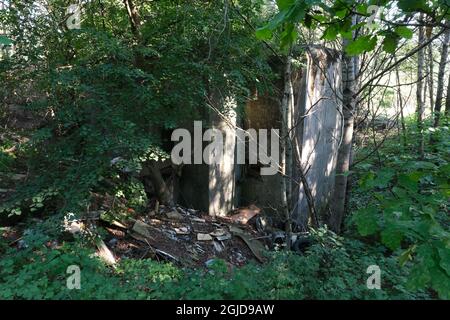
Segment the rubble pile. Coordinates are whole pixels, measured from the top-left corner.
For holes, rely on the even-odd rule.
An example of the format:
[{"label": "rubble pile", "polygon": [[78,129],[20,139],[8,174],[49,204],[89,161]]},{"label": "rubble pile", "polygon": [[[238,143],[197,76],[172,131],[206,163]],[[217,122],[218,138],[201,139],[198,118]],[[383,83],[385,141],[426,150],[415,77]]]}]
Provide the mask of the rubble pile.
[{"label": "rubble pile", "polygon": [[241,266],[252,260],[264,262],[263,251],[268,248],[259,240],[265,237],[252,226],[248,221],[259,212],[255,209],[245,209],[231,217],[215,217],[204,215],[199,211],[178,206],[174,207],[159,206],[158,211],[152,210],[149,214],[140,216],[136,219],[131,219],[127,222],[111,223],[106,228],[110,235],[104,240],[115,256],[119,258],[137,258],[141,259],[150,258],[163,261],[168,261],[183,266],[207,266],[212,259],[220,258],[235,266]]},{"label": "rubble pile", "polygon": [[[167,206],[155,204],[144,213],[137,213],[122,201],[117,201],[110,196],[100,198],[96,210],[87,212],[82,218],[76,218],[73,213],[66,214],[63,223],[63,232],[60,239],[55,239],[45,246],[56,249],[62,242],[76,236],[87,237],[97,250],[97,255],[109,265],[113,265],[122,259],[151,259],[170,262],[181,267],[207,267],[216,259],[223,259],[231,266],[242,266],[252,261],[264,263],[266,258],[264,252],[266,250],[284,249],[286,244],[286,233],[279,227],[274,227],[271,218],[262,213],[261,209],[254,205],[234,210],[229,217],[213,217],[199,211],[178,206]],[[310,243],[306,236],[299,234],[291,234],[292,250],[301,253]],[[19,232],[15,232],[13,227],[8,237],[11,246],[16,246],[19,250],[26,245]],[[106,229],[107,233],[99,232]]]}]

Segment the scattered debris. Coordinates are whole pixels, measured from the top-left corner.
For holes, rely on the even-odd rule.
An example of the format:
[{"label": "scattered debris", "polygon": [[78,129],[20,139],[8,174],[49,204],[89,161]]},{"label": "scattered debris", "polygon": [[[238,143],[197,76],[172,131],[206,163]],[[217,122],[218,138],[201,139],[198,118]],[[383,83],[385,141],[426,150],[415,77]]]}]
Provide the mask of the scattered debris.
[{"label": "scattered debris", "polygon": [[179,262],[179,260],[177,258],[170,254],[159,249],[156,249],[155,252],[160,255],[164,258],[169,259],[167,260],[172,260],[174,262]]},{"label": "scattered debris", "polygon": [[109,265],[114,265],[116,262],[116,260],[113,254],[110,250],[106,245],[102,239],[97,237],[95,241],[98,251],[98,255],[103,261]]},{"label": "scattered debris", "polygon": [[269,232],[272,228],[272,222],[270,218],[266,215],[258,215],[255,220],[256,230],[260,233],[264,233]]},{"label": "scattered debris", "polygon": [[219,236],[216,237],[216,240],[221,241],[223,241],[230,240],[232,236],[231,235],[230,233],[226,233],[226,234]]},{"label": "scattered debris", "polygon": [[223,251],[224,248],[223,245],[222,245],[218,242],[217,241],[213,241],[213,245],[215,250],[219,253]]},{"label": "scattered debris", "polygon": [[209,241],[213,240],[212,236],[209,234],[198,233],[197,236],[197,240],[200,241]]},{"label": "scattered debris", "polygon": [[272,246],[276,249],[278,249],[286,245],[286,236],[284,231],[276,231],[272,233]]},{"label": "scattered debris", "polygon": [[239,266],[241,266],[246,263],[247,259],[246,258],[238,249],[234,248],[233,247],[232,252],[230,259],[232,264]]},{"label": "scattered debris", "polygon": [[219,228],[209,234],[213,237],[219,237],[224,236],[227,232],[223,228]]},{"label": "scattered debris", "polygon": [[116,238],[112,238],[112,239],[108,241],[108,245],[113,248],[117,245],[118,241],[118,239]]},{"label": "scattered debris", "polygon": [[71,217],[73,217],[73,214],[69,213],[65,218],[64,216],[63,228],[64,226],[64,231],[69,233],[72,234],[72,235],[81,233],[85,227],[83,222],[82,222],[79,220],[70,220]]},{"label": "scattered debris", "polygon": [[148,229],[150,226],[145,223],[141,221],[137,220],[133,226],[132,229],[132,231],[146,238],[152,237],[151,236],[149,232]]},{"label": "scattered debris", "polygon": [[[109,245],[99,246],[99,251],[102,251],[103,259],[111,263],[117,259],[127,258],[144,259],[149,258],[173,263],[185,267],[204,267],[209,260],[222,259],[226,261],[229,266],[241,266],[252,260],[263,262],[264,258],[262,252],[265,248],[263,244],[255,239],[271,237],[267,233],[262,234],[255,229],[255,223],[247,222],[261,211],[255,206],[242,209],[240,217],[233,220],[226,218],[206,215],[199,211],[178,206],[174,207],[160,204],[156,201],[143,215],[119,216],[115,215],[116,219],[109,219],[108,224],[105,228],[109,235],[104,241]],[[107,205],[102,207],[106,210],[110,210]],[[113,203],[111,198],[109,204]]]},{"label": "scattered debris", "polygon": [[264,262],[264,259],[262,253],[265,249],[262,243],[257,240],[252,240],[244,231],[239,228],[231,226],[230,228],[230,232],[234,235],[240,237],[247,245],[255,256],[260,262]]},{"label": "scattered debris", "polygon": [[115,226],[123,229],[127,229],[127,227],[123,224],[115,220],[114,220],[110,223]]},{"label": "scattered debris", "polygon": [[229,217],[226,217],[226,219],[231,221],[234,223],[247,224],[247,222],[255,216],[261,213],[261,209],[253,205],[252,205],[247,208],[241,208],[236,211],[239,212]]},{"label": "scattered debris", "polygon": [[190,231],[188,227],[181,227],[179,228],[175,228],[175,230],[176,234],[181,235],[186,235],[190,234]]},{"label": "scattered debris", "polygon": [[171,211],[166,213],[167,218],[177,220],[182,220],[184,217],[176,210]]}]

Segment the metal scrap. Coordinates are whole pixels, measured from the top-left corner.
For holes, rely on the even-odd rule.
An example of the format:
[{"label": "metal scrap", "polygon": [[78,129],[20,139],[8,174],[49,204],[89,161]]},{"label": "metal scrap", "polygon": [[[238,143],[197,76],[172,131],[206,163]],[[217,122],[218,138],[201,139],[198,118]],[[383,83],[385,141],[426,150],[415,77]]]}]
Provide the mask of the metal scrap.
[{"label": "metal scrap", "polygon": [[239,228],[232,226],[230,226],[230,231],[233,235],[238,237],[242,239],[250,249],[254,255],[260,262],[264,262],[264,259],[262,253],[265,249],[262,243],[257,240],[251,240],[251,236],[250,238],[244,231]]}]

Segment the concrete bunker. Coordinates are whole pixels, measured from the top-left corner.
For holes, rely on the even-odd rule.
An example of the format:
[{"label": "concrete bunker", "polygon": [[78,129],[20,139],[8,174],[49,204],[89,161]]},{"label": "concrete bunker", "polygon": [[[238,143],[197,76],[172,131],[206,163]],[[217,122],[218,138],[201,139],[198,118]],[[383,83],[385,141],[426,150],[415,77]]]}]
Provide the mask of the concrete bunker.
[{"label": "concrete bunker", "polygon": [[[179,181],[179,202],[184,205],[205,211],[212,215],[226,215],[236,207],[254,204],[271,214],[277,214],[281,208],[280,174],[270,175],[261,175],[259,171],[261,164],[236,164],[236,142],[238,130],[261,129],[279,129],[281,124],[280,104],[284,85],[281,81],[276,95],[259,95],[255,91],[255,99],[247,102],[242,115],[236,113],[236,102],[230,98],[215,99],[215,103],[226,105],[226,113],[211,111],[205,118],[213,128],[220,130],[226,137],[223,155],[223,161],[219,164],[198,164],[184,165]],[[341,81],[341,63],[338,53],[330,49],[319,47],[310,47],[305,51],[304,64],[292,73],[292,80],[294,87],[294,101],[292,115],[294,137],[292,148],[298,148],[301,164],[313,196],[316,209],[321,213],[325,211],[334,186],[334,174],[338,149],[341,139],[342,126]],[[292,191],[291,205],[290,209],[295,220],[302,225],[306,225],[309,215],[309,209],[303,186],[299,181],[297,166],[292,162],[294,176],[290,180]]]}]

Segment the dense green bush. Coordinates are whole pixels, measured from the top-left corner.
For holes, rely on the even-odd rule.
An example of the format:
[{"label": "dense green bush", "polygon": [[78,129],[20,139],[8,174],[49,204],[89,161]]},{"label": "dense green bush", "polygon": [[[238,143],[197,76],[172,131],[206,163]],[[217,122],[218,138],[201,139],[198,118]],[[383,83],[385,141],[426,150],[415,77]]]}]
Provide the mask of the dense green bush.
[{"label": "dense green bush", "polygon": [[[22,106],[43,122],[38,128],[25,133],[32,138],[24,145],[23,156],[27,161],[28,179],[7,203],[0,204],[0,214],[19,214],[33,206],[52,210],[77,212],[89,205],[91,192],[111,188],[106,182],[114,178],[120,170],[111,164],[112,158],[121,157],[125,166],[135,173],[145,161],[163,158],[171,148],[169,130],[181,126],[188,126],[192,120],[204,119],[210,110],[211,100],[220,100],[230,96],[235,97],[240,106],[251,97],[251,93],[256,87],[260,93],[271,89],[275,75],[268,63],[270,52],[254,36],[254,31],[242,24],[242,17],[230,8],[224,10],[223,3],[198,1],[139,3],[140,14],[144,17],[139,39],[131,29],[123,2],[113,1],[91,2],[84,5],[82,29],[66,30],[55,21],[64,21],[66,2],[59,0],[53,0],[41,6],[51,6],[52,15],[33,13],[40,2],[17,4],[0,15],[0,23],[7,27],[17,47],[14,55],[0,65],[0,74],[6,89],[1,89],[1,98],[8,96],[9,89],[24,92]],[[259,22],[262,0],[246,0],[239,3],[239,12],[255,25]],[[219,101],[215,108],[222,107]]]},{"label": "dense green bush", "polygon": [[437,132],[433,128],[432,132],[435,142],[428,147],[425,159],[418,159],[417,155],[408,149],[414,147],[415,132],[411,132],[411,142],[405,147],[391,138],[379,152],[378,160],[367,161],[356,168],[356,173],[361,172],[354,199],[357,209],[348,221],[349,224],[355,224],[360,235],[381,243],[398,255],[400,265],[411,265],[412,269],[408,284],[408,288],[419,288],[432,287],[444,299],[450,299],[450,221],[448,217],[450,193],[450,134],[448,128],[444,126]]},{"label": "dense green bush", "polygon": [[[189,269],[180,269],[172,265],[148,260],[123,259],[115,268],[106,267],[98,258],[92,256],[93,251],[88,249],[79,242],[66,243],[60,247],[51,249],[44,246],[51,238],[42,229],[28,232],[24,238],[28,247],[19,250],[5,246],[1,247],[0,272],[0,299],[197,299],[408,299],[431,298],[427,293],[405,289],[410,268],[399,268],[396,259],[392,257],[385,257],[386,251],[383,247],[369,246],[357,240],[346,240],[337,237],[323,228],[315,233],[316,242],[304,255],[282,252],[269,254],[267,264],[251,263],[241,268],[230,269],[223,260],[216,260],[209,268],[193,270]],[[81,269],[81,290],[70,290],[66,288],[66,270],[69,265],[78,265]],[[381,290],[369,290],[366,285],[368,265],[378,265],[381,269]]]}]

